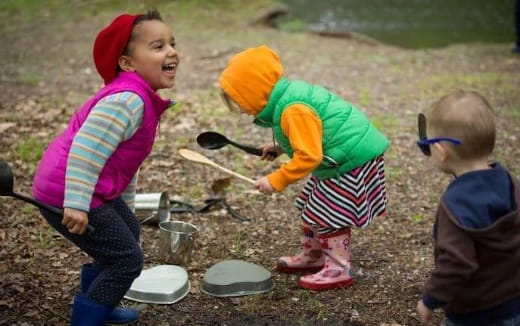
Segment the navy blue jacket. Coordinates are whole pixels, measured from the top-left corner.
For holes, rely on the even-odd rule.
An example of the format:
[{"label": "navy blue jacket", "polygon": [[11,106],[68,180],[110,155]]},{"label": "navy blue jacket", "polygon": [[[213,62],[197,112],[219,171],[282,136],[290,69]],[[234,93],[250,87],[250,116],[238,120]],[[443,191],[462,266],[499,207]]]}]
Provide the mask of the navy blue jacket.
[{"label": "navy blue jacket", "polygon": [[457,177],[448,187],[442,197],[437,210],[436,222],[434,228],[435,250],[435,267],[426,284],[423,302],[430,309],[442,307],[451,321],[470,325],[490,323],[495,320],[501,320],[517,314],[520,309],[520,214],[518,209],[520,202],[520,187],[516,178],[512,177],[500,164],[494,163],[489,169],[470,172]]}]

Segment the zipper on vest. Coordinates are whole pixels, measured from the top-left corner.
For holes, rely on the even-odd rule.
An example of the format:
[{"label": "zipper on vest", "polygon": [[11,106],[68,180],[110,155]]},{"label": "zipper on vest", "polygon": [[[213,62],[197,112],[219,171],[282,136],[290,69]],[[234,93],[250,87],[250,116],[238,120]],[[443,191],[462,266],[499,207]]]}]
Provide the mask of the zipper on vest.
[{"label": "zipper on vest", "polygon": [[274,131],[272,127],[271,132],[272,130],[272,137],[273,145],[276,149],[277,143],[274,135]]},{"label": "zipper on vest", "polygon": [[335,167],[336,173],[336,180],[339,185],[340,178],[339,165],[339,163],[329,156],[325,155],[323,155],[324,161],[326,161],[326,164],[330,165],[331,167]]}]

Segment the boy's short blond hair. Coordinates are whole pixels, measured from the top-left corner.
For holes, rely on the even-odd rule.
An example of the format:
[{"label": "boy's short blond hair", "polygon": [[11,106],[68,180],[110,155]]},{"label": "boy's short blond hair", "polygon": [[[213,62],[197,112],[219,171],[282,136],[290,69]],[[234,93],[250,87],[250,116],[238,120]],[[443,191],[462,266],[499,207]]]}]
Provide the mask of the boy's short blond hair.
[{"label": "boy's short blond hair", "polygon": [[458,90],[442,97],[429,108],[426,112],[427,124],[427,128],[430,134],[428,138],[439,137],[449,137],[461,139],[461,145],[447,144],[460,159],[477,159],[489,156],[492,152],[494,147],[496,135],[494,113],[492,108],[488,101],[481,95],[474,91],[468,91]]}]

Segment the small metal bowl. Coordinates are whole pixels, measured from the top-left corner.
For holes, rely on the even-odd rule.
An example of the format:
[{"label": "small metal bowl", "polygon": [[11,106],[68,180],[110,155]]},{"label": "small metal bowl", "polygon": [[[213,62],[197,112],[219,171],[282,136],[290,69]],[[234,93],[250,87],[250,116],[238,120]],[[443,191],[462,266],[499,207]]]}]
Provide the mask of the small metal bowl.
[{"label": "small metal bowl", "polygon": [[275,286],[271,273],[266,269],[258,265],[239,260],[227,260],[218,263],[209,268],[205,274],[201,288],[202,292],[212,296],[221,297],[241,296],[267,292],[272,290]]},{"label": "small metal bowl", "polygon": [[180,266],[172,265],[159,265],[143,271],[139,277],[133,281],[131,288],[126,293],[125,298],[131,300],[139,302],[159,304],[171,304],[179,301],[185,297],[190,291],[190,284],[186,270]]}]

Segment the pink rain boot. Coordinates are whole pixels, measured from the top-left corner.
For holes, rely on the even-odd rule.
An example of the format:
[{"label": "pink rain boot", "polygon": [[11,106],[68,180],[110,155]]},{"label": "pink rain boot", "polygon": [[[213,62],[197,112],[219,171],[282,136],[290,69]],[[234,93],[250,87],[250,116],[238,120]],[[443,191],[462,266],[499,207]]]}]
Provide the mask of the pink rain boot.
[{"label": "pink rain boot", "polygon": [[315,274],[304,276],[299,279],[299,285],[304,288],[312,290],[324,290],[350,286],[354,281],[351,274],[351,267],[350,263],[351,255],[350,249],[351,245],[351,228],[339,231],[332,234],[320,235],[320,240],[325,258],[325,265],[322,270]]},{"label": "pink rain boot", "polygon": [[316,229],[304,224],[303,227],[303,234],[302,238],[303,242],[302,248],[302,252],[294,256],[285,256],[278,259],[276,269],[283,273],[314,272],[316,272],[322,269],[324,265],[324,256],[322,252],[321,246]]}]

